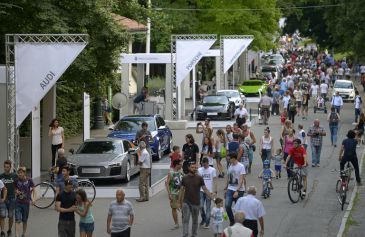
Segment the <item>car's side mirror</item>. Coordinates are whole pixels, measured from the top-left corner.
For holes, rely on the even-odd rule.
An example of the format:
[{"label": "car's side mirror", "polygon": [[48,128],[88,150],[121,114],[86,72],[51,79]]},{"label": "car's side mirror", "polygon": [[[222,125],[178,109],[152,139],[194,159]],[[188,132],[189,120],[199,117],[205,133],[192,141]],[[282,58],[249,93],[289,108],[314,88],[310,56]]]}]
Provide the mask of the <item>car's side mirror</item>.
[{"label": "car's side mirror", "polygon": [[69,148],[69,152],[72,154],[74,154],[74,152],[75,152],[73,148],[71,148],[70,150]]}]

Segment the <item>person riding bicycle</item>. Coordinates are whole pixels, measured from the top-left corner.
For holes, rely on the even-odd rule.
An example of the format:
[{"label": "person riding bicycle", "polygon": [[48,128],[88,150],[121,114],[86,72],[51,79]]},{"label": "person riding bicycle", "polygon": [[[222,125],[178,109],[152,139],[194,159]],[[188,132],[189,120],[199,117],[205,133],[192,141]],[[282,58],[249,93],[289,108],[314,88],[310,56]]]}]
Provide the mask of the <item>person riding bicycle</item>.
[{"label": "person riding bicycle", "polygon": [[[295,139],[293,143],[294,143],[294,147],[289,151],[289,154],[286,160],[285,165],[286,168],[292,168],[294,164],[299,168],[303,169],[302,170],[301,174],[303,178],[303,182],[304,188],[302,192],[303,197],[304,196],[306,195],[307,183],[308,170],[307,169],[308,162],[307,161],[306,151],[302,145],[301,147],[301,140],[299,139]],[[292,160],[293,157],[293,162]]]},{"label": "person riding bicycle", "polygon": [[264,186],[265,182],[267,182],[270,189],[273,189],[272,180],[271,182],[274,172],[271,168],[270,170],[270,162],[269,160],[265,160],[263,163],[263,170],[260,172],[258,177],[263,179],[263,185],[262,196],[264,196]]},{"label": "person riding bicycle", "polygon": [[272,98],[269,97],[267,92],[263,97],[261,97],[259,104],[260,109],[261,107],[261,114],[263,117],[263,122],[265,125],[269,124],[267,123],[270,115],[270,108],[272,105]]}]

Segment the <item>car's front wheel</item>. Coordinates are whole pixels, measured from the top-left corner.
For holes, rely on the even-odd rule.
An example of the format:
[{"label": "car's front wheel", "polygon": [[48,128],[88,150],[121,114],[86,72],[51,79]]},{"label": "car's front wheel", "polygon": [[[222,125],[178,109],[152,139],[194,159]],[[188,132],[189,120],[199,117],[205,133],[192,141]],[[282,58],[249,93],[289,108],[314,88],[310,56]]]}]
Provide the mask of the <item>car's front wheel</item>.
[{"label": "car's front wheel", "polygon": [[131,171],[130,162],[128,161],[125,169],[126,169],[124,180],[126,183],[130,181],[131,179]]}]

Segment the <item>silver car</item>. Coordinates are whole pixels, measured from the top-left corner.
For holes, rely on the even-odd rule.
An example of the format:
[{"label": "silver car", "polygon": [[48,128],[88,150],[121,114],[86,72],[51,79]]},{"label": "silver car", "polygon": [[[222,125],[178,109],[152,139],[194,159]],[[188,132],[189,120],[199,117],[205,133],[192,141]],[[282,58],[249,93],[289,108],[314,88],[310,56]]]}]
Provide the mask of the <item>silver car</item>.
[{"label": "silver car", "polygon": [[223,95],[228,97],[229,101],[234,103],[236,108],[239,107],[239,104],[243,103],[244,105],[245,101],[245,97],[244,95],[239,93],[238,90],[218,90],[216,94],[217,95]]},{"label": "silver car", "polygon": [[133,175],[139,172],[138,159],[137,152],[138,148],[134,144],[127,140],[111,138],[101,138],[99,139],[89,139],[84,142],[74,154],[68,157],[68,161],[76,175],[83,178],[96,179],[122,179],[128,182]]}]

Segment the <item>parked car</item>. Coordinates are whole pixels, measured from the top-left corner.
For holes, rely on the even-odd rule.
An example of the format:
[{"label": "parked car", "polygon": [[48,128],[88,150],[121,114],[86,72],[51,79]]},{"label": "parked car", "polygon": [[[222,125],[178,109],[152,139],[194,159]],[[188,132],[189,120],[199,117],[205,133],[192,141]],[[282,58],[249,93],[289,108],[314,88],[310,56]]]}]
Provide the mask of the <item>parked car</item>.
[{"label": "parked car", "polygon": [[218,90],[216,94],[216,95],[220,95],[227,96],[229,100],[229,101],[234,103],[236,108],[242,103],[243,105],[245,102],[245,96],[242,94],[237,91],[239,90]]},{"label": "parked car", "polygon": [[196,109],[196,118],[199,120],[204,120],[205,118],[220,119],[218,118],[225,119],[229,119],[233,118],[235,109],[235,103],[230,101],[229,100],[227,96],[221,95],[212,95],[210,96],[205,96],[202,101],[202,104],[198,105]]},{"label": "parked car", "polygon": [[108,137],[119,138],[125,139],[130,141],[134,143],[136,134],[141,128],[141,124],[145,121],[148,125],[148,129],[151,133],[152,137],[150,145],[151,146],[152,156],[155,159],[161,159],[165,153],[169,153],[172,149],[172,133],[166,124],[164,120],[160,115],[156,114],[157,115],[127,115],[121,118],[115,125],[112,130],[108,135]]},{"label": "parked car", "polygon": [[259,96],[261,92],[261,94],[267,93],[266,92],[267,88],[267,84],[263,81],[259,80],[245,80],[239,88],[239,91],[246,96]]},{"label": "parked car", "polygon": [[281,69],[277,66],[267,65],[263,66],[262,65],[261,72],[262,76],[263,74],[263,78],[268,77],[270,77],[271,74],[274,73],[276,79],[280,79],[281,77],[280,78],[281,73]]},{"label": "parked car", "polygon": [[128,182],[132,176],[139,172],[138,159],[137,152],[138,154],[138,148],[134,144],[127,140],[111,138],[100,138],[96,139],[89,139],[83,142],[75,153],[71,150],[72,155],[67,158],[69,163],[73,170],[74,174],[78,175],[79,177],[93,179],[121,179]]},{"label": "parked car", "polygon": [[346,80],[336,80],[333,89],[333,95],[335,95],[338,91],[341,97],[342,97],[343,101],[349,101],[353,102],[355,99],[355,88],[352,81]]},{"label": "parked car", "polygon": [[284,64],[285,62],[285,61],[282,55],[280,54],[273,54],[268,57],[268,61],[272,60],[279,61],[280,61],[281,64]]}]

